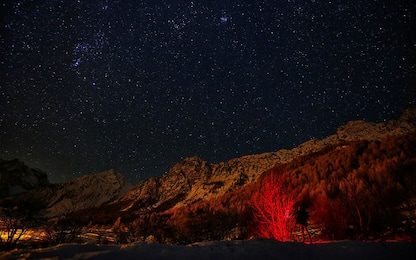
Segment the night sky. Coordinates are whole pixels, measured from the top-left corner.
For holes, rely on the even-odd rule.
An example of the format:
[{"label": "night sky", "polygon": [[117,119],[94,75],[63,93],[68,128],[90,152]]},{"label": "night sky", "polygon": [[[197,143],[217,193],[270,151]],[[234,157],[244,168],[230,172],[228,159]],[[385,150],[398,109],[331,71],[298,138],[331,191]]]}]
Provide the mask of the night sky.
[{"label": "night sky", "polygon": [[337,128],[350,120],[380,122],[398,117],[405,108],[415,103],[409,94],[413,86],[416,44],[416,2],[412,0],[356,0],[290,0],[259,1],[233,0],[181,1],[135,0],[105,1],[88,0],[68,1],[51,0],[7,1],[0,5],[0,159],[18,158],[30,166],[46,171],[51,182],[59,182],[83,175],[115,168],[134,184],[151,176],[162,176],[172,166],[186,157],[200,156],[211,164],[250,154],[290,149],[312,138],[323,138],[335,132]]}]

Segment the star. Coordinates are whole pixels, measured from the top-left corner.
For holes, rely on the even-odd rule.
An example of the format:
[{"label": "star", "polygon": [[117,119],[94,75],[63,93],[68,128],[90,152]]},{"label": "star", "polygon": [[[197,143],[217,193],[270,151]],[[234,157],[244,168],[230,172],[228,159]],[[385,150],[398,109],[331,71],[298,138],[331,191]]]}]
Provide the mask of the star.
[{"label": "star", "polygon": [[0,158],[7,159],[19,158],[34,167],[47,171],[53,181],[57,182],[82,175],[114,168],[126,175],[128,180],[135,183],[146,178],[165,174],[172,165],[186,157],[199,156],[211,163],[226,161],[237,156],[292,148],[312,138],[323,138],[335,132],[338,127],[350,120],[383,121],[398,117],[402,110],[415,103],[410,93],[414,74],[404,68],[416,62],[410,50],[416,49],[413,29],[416,7],[411,0],[401,0],[400,4],[377,0],[358,3],[335,1],[322,3],[308,0],[286,1],[261,1],[256,4],[238,1],[181,2],[141,1],[126,0],[116,3],[43,1],[34,3],[29,1],[2,3],[0,78]]}]

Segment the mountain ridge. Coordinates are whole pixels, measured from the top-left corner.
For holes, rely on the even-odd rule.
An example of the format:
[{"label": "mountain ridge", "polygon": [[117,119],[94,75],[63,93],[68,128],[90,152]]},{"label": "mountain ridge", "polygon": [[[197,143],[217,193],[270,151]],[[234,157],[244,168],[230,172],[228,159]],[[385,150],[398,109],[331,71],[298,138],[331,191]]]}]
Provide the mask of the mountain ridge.
[{"label": "mountain ridge", "polygon": [[151,178],[138,184],[120,200],[124,205],[127,201],[129,205],[122,210],[126,211],[132,207],[137,201],[144,197],[150,200],[142,200],[140,204],[150,203],[152,207],[157,209],[162,205],[177,208],[195,203],[202,200],[209,200],[223,195],[227,192],[256,181],[263,172],[280,163],[287,163],[300,156],[317,152],[331,146],[357,140],[379,141],[389,136],[396,136],[408,134],[416,131],[416,110],[409,110],[405,111],[399,119],[378,123],[370,123],[362,120],[350,121],[337,129],[336,133],[323,139],[312,139],[290,150],[283,149],[278,151],[244,156],[215,164],[211,164],[198,157],[189,157],[171,167],[167,174],[158,178]]},{"label": "mountain ridge", "polygon": [[29,200],[41,202],[44,206],[43,215],[48,218],[58,217],[69,212],[73,212],[92,207],[98,207],[106,203],[109,203],[122,197],[126,192],[132,188],[132,185],[126,182],[121,174],[113,169],[99,173],[95,173],[77,178],[63,183],[51,184],[10,197],[5,199]]},{"label": "mountain ridge", "polygon": [[[371,226],[356,228],[361,224],[347,196],[361,196],[364,204],[356,205],[368,224],[372,221],[386,230],[391,227],[393,220],[388,218],[389,214],[401,219],[397,227],[402,228],[409,223],[415,223],[414,201],[416,201],[416,179],[413,173],[416,168],[416,110],[408,110],[399,119],[378,123],[369,123],[361,120],[348,122],[344,125],[339,127],[335,133],[323,139],[312,139],[290,150],[284,149],[277,151],[243,156],[219,163],[209,163],[199,157],[189,157],[173,165],[167,173],[160,177],[153,177],[132,186],[125,182],[122,175],[114,170],[88,175],[60,184],[52,184],[6,198],[18,202],[22,200],[42,201],[46,205],[41,214],[48,219],[49,224],[68,220],[75,221],[75,226],[82,227],[86,230],[101,229],[104,235],[111,229],[113,242],[126,243],[139,240],[180,243],[189,243],[203,240],[250,237],[250,214],[253,195],[262,190],[264,182],[269,175],[283,176],[287,183],[296,194],[296,202],[310,203],[312,221],[322,227],[329,223],[320,221],[332,216],[326,214],[325,207],[331,207],[346,218],[354,227],[355,237],[367,236],[366,230],[370,230]],[[344,238],[349,226],[344,226],[340,229],[327,226],[325,235],[331,237],[332,231],[339,232],[335,237]],[[343,209],[333,205],[331,200],[336,197]],[[361,191],[357,193],[347,192],[360,187]],[[416,232],[416,228],[410,226],[409,233]],[[380,213],[377,205],[385,205]],[[320,208],[316,201],[321,201],[324,206]],[[350,212],[347,216],[343,212]]]},{"label": "mountain ridge", "polygon": [[63,183],[47,185],[28,192],[22,195],[37,198],[46,204],[46,216],[51,217],[59,216],[69,209],[76,211],[94,207],[99,208],[106,205],[110,205],[121,212],[128,212],[134,210],[145,211],[163,211],[169,209],[179,208],[202,201],[209,201],[248,184],[256,182],[263,173],[278,164],[287,163],[298,157],[321,151],[327,147],[339,145],[354,140],[366,140],[370,141],[381,140],[389,136],[405,135],[416,131],[416,110],[406,110],[399,119],[378,123],[369,123],[361,120],[348,122],[337,129],[336,133],[323,139],[311,139],[290,150],[284,149],[277,151],[243,156],[219,163],[211,164],[198,157],[189,157],[171,167],[167,174],[160,177],[152,177],[133,186],[124,181],[123,176],[114,170],[109,170],[104,172],[87,175]]},{"label": "mountain ridge", "polygon": [[4,160],[0,158],[0,197],[8,196],[32,190],[49,185],[50,184],[47,177],[46,173],[38,169],[34,169],[29,167],[23,162],[17,159],[9,160]]}]

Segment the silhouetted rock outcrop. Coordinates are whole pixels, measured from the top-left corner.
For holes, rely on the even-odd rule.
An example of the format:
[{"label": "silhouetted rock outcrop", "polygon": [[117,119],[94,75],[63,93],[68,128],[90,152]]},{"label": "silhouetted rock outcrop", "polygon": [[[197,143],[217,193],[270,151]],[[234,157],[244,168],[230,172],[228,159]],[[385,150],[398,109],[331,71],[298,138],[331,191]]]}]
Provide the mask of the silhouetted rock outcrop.
[{"label": "silhouetted rock outcrop", "polygon": [[17,159],[9,160],[4,160],[0,159],[0,197],[5,196],[16,194],[24,192],[49,185],[49,182],[46,173],[42,171],[37,169],[33,169],[29,167],[22,162]]}]

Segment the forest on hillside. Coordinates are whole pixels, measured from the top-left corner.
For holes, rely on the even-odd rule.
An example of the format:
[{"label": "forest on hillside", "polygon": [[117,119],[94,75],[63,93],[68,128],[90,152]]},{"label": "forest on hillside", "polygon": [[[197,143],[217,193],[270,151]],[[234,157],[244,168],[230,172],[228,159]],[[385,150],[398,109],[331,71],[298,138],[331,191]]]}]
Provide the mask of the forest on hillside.
[{"label": "forest on hillside", "polygon": [[[90,208],[78,211],[69,208],[63,216],[51,219],[43,219],[35,213],[45,205],[35,201],[3,201],[3,209],[10,209],[1,211],[2,222],[10,224],[2,232],[8,235],[13,235],[10,241],[5,239],[1,241],[3,249],[15,246],[16,238],[24,228],[36,227],[43,230],[47,240],[42,242],[43,247],[62,243],[79,241],[84,230],[96,230],[97,243],[127,243],[143,241],[178,244],[188,244],[200,241],[243,239],[254,237],[274,239],[280,241],[292,241],[309,242],[346,239],[359,240],[416,240],[416,134],[389,137],[379,141],[362,141],[346,142],[327,147],[319,152],[299,157],[288,163],[276,165],[261,175],[257,182],[250,183],[238,189],[228,192],[224,195],[207,201],[203,200],[183,207],[174,207],[167,205],[155,208],[151,206],[156,202],[144,198],[136,202],[131,208],[121,202],[104,205],[98,208]],[[97,232],[111,230],[112,241],[106,241],[110,235]]]},{"label": "forest on hillside", "polygon": [[[354,239],[358,240],[393,239],[415,239],[416,223],[415,205],[416,199],[416,134],[387,138],[381,141],[365,141],[347,142],[326,148],[320,152],[300,157],[287,164],[279,164],[262,174],[258,182],[250,184],[209,201],[203,201],[183,207],[170,209],[160,212],[138,208],[113,217],[120,241],[127,242],[145,239],[150,236],[156,241],[186,244],[196,241],[230,239],[242,239],[252,237],[263,237],[272,238],[282,241],[304,241],[305,237],[300,234],[310,232],[312,240],[323,240]],[[283,225],[289,236],[263,229],[274,225]],[[280,212],[284,215],[285,223],[274,223]],[[299,209],[306,214],[307,221],[299,220]],[[271,209],[260,209],[273,202]],[[262,219],[259,214],[265,215]]]}]

